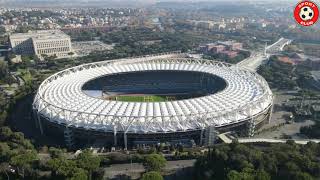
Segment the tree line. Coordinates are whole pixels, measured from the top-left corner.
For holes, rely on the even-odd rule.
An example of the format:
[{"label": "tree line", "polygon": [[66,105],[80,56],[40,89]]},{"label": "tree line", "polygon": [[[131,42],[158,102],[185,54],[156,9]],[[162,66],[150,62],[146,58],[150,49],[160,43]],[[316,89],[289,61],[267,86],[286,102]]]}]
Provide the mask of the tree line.
[{"label": "tree line", "polygon": [[228,145],[221,145],[210,148],[206,156],[198,159],[195,165],[195,175],[194,179],[209,180],[209,179],[230,180],[307,180],[320,179],[320,164],[319,160],[320,156],[320,144],[318,144],[311,142],[305,145],[296,145],[293,141],[289,141],[284,144],[269,144],[245,145],[234,142]]}]

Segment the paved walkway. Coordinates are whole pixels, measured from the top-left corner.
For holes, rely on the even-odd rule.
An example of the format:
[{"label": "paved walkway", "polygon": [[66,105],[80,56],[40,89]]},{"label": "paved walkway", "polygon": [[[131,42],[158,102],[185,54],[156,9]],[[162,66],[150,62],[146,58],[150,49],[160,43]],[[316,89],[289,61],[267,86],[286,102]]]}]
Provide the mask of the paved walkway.
[{"label": "paved walkway", "polygon": [[[139,178],[141,174],[145,172],[144,165],[143,167],[142,163],[131,163],[133,164],[128,163],[126,164],[115,164],[108,166],[110,167],[105,168],[105,174],[104,178],[109,178],[111,179],[121,175],[125,175],[130,176],[134,178]],[[185,168],[188,167],[192,167],[196,161],[195,159],[191,160],[185,160],[171,161],[167,161],[166,168],[165,166],[164,171],[168,171],[167,172]]]},{"label": "paved walkway", "polygon": [[261,138],[257,139],[253,139],[247,138],[249,139],[238,139],[238,142],[241,143],[248,143],[259,142],[276,143],[285,143],[289,140],[291,140],[295,141],[296,144],[307,144],[308,142],[312,142],[319,143],[320,141],[320,140],[314,139],[295,140],[293,139],[267,139]]},{"label": "paved walkway", "polygon": [[265,61],[268,60],[270,55],[278,53],[282,51],[284,47],[292,42],[292,40],[288,39],[280,38],[278,41],[271,45],[267,47],[266,48],[266,54],[263,52],[252,52],[251,56],[250,57],[245,59],[238,63],[237,64],[237,65],[248,69],[252,71],[256,71],[261,64]]},{"label": "paved walkway", "polygon": [[[237,139],[239,143],[255,143],[259,142],[274,143],[285,143],[289,140],[293,140],[296,144],[308,144],[306,143],[311,142],[320,143],[320,140],[318,139],[301,139],[297,140],[293,139],[276,139],[258,138],[239,138]],[[230,144],[232,141],[233,140],[223,134],[222,134],[218,136],[220,137],[220,139],[225,143]]]},{"label": "paved walkway", "polygon": [[268,59],[268,57],[264,55],[264,54],[260,52],[261,53],[256,53],[252,54],[249,58],[243,60],[237,64],[237,65],[248,69],[252,71],[256,71],[259,66],[266,60]]}]

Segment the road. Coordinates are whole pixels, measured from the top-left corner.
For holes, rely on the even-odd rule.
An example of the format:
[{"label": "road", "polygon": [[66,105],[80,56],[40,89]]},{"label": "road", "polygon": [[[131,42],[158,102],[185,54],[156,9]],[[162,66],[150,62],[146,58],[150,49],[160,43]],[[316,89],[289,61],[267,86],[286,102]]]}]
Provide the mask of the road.
[{"label": "road", "polygon": [[[289,140],[291,140],[295,141],[296,144],[308,144],[306,143],[311,142],[320,143],[320,140],[318,139],[298,139],[300,140],[294,139],[278,139],[260,138],[239,138],[236,140],[240,143],[255,143],[259,142],[274,143],[285,143]],[[228,144],[232,143],[232,139],[230,138],[225,134],[220,134],[219,137],[223,142]]]},{"label": "road", "polygon": [[287,45],[289,45],[292,41],[293,40],[282,38],[281,37],[278,41],[271,45],[267,47],[266,48],[266,52],[269,54],[276,54],[284,50],[282,49]]},{"label": "road", "polygon": [[268,59],[268,56],[265,56],[264,53],[260,52],[256,52],[258,53],[252,53],[252,54],[249,58],[245,59],[237,64],[239,66],[243,67],[252,71],[256,71],[258,68],[264,61]]},{"label": "road", "polygon": [[256,71],[261,64],[265,61],[268,60],[271,55],[276,54],[282,51],[284,47],[292,42],[292,40],[283,38],[280,38],[279,40],[271,45],[266,47],[265,52],[253,52],[249,58],[245,59],[237,64],[239,66],[243,67],[252,71]]},{"label": "road", "polygon": [[250,138],[244,139],[246,138],[242,138],[238,139],[238,142],[241,143],[248,143],[259,142],[276,143],[286,143],[287,141],[288,140],[294,140],[296,144],[308,144],[306,143],[311,142],[320,143],[320,140],[316,139],[307,139],[301,140],[289,139],[273,139],[257,138]]}]

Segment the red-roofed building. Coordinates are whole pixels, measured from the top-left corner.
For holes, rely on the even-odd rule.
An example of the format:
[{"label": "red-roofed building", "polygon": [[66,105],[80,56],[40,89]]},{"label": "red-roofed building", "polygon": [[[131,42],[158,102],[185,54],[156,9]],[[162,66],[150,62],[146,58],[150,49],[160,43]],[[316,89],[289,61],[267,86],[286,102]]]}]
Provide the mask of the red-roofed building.
[{"label": "red-roofed building", "polygon": [[221,45],[214,45],[216,46],[212,46],[210,50],[211,52],[216,53],[220,53],[224,51],[225,50],[225,46]]},{"label": "red-roofed building", "polygon": [[226,55],[230,58],[233,58],[237,56],[238,54],[238,52],[234,51],[222,51],[221,53]]},{"label": "red-roofed building", "polygon": [[297,63],[288,57],[278,57],[278,61],[289,64],[293,65],[297,65],[295,64]]}]

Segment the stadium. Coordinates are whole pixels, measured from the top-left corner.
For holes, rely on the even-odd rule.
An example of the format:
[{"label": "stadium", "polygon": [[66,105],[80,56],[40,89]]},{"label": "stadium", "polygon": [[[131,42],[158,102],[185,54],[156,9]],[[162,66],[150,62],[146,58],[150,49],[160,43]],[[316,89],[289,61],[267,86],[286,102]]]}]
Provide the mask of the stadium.
[{"label": "stadium", "polygon": [[236,133],[240,136],[253,136],[256,129],[269,121],[271,115],[273,100],[272,93],[266,81],[258,74],[237,66],[216,61],[193,58],[188,58],[184,56],[161,55],[136,58],[97,62],[78,66],[61,71],[44,80],[40,86],[34,100],[33,107],[36,123],[42,133],[63,139],[67,146],[85,146],[95,144],[100,144],[104,146],[115,146],[127,148],[139,145],[154,144],[162,142],[174,144],[187,144],[191,142],[198,145],[211,145],[215,140],[218,134],[231,131]]}]

